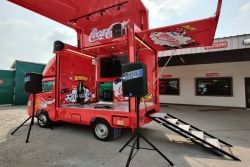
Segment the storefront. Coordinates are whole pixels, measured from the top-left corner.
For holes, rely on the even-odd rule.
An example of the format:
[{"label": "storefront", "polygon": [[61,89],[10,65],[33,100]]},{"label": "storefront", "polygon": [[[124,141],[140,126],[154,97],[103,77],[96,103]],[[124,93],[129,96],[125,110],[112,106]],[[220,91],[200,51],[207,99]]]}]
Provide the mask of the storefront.
[{"label": "storefront", "polygon": [[[242,35],[240,36],[228,37],[215,40],[213,46],[204,48],[188,49],[182,49],[175,52],[171,51],[168,51],[160,53],[161,57],[159,61],[160,71],[164,69],[160,75],[160,92],[161,96],[160,99],[161,103],[179,104],[196,105],[217,106],[249,108],[250,106],[250,35]],[[165,69],[163,68],[167,61],[168,63]]]}]

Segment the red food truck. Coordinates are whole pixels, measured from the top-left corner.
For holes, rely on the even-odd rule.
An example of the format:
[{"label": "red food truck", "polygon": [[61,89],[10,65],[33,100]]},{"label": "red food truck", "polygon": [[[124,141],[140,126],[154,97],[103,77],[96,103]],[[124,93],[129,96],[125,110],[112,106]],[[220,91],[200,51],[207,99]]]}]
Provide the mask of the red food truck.
[{"label": "red food truck", "polygon": [[[77,34],[77,46],[72,46],[59,41],[54,42],[54,56],[43,71],[43,92],[36,94],[35,99],[35,115],[44,121],[42,122],[38,120],[39,127],[47,127],[53,122],[61,121],[92,126],[94,135],[97,139],[105,141],[111,139],[123,128],[130,128],[134,130],[136,127],[136,106],[134,97],[122,97],[122,82],[118,80],[121,76],[121,68],[123,64],[137,61],[141,62],[147,66],[147,76],[148,94],[140,100],[140,126],[148,123],[152,120],[147,117],[147,113],[160,112],[158,72],[158,52],[160,51],[194,47],[207,46],[212,44],[219,17],[222,0],[219,0],[217,10],[214,16],[205,19],[152,29],[149,30],[148,11],[141,0],[93,0],[89,1],[83,0],[51,0],[46,3],[42,0],[9,0],[12,2],[65,25],[75,30]],[[28,103],[28,114],[31,115],[32,111],[32,96],[30,96]],[[104,90],[103,85],[108,83],[110,87]]]}]

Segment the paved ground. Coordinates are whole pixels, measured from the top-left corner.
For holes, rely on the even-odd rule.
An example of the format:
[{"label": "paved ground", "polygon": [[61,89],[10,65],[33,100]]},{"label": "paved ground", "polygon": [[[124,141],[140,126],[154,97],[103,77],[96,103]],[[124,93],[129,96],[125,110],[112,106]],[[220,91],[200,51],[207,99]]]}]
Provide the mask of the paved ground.
[{"label": "paved ground", "polygon": [[[11,131],[18,125],[27,118],[25,107],[0,107],[0,167],[26,167],[30,166],[35,167],[45,166],[52,167],[76,167],[80,166],[85,167],[121,167],[125,166],[129,151],[129,149],[125,149],[123,153],[118,153],[119,149],[128,139],[131,135],[130,131],[125,131],[122,136],[111,142],[101,142],[96,140],[93,136],[90,128],[83,126],[67,124],[59,124],[55,126],[54,130],[46,129],[42,129],[37,126],[33,126],[30,143],[26,144],[25,142],[28,126],[23,127],[13,136],[10,135]],[[162,107],[162,112],[169,112],[202,129],[207,131],[216,136],[234,145],[233,152],[243,161],[239,162],[221,157],[215,156],[209,152],[193,144],[181,137],[165,128],[160,126],[155,123],[151,123],[143,128],[144,135],[154,143],[167,157],[173,161],[176,167],[250,167],[250,111],[237,109],[222,109],[207,107],[175,106],[171,106]],[[155,151],[140,150],[130,164],[134,167],[157,167],[170,166]]]}]

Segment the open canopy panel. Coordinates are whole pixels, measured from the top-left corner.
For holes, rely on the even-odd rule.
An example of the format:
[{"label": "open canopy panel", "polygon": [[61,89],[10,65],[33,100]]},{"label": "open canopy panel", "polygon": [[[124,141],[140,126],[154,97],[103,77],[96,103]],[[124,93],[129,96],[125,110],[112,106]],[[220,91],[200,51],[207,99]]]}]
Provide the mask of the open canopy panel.
[{"label": "open canopy panel", "polygon": [[130,24],[131,25],[135,24],[142,30],[148,30],[148,11],[140,0],[50,0],[45,2],[44,0],[8,0],[14,3],[49,18],[76,30],[79,36],[81,41],[82,39],[83,47],[88,47],[102,44],[111,42],[112,33],[111,30],[112,26],[116,23],[121,23],[125,26]]},{"label": "open canopy panel", "polygon": [[218,4],[217,9],[215,16],[209,18],[180,24],[169,26],[138,32],[136,34],[141,40],[141,41],[150,46],[155,50],[157,51],[161,51],[173,49],[178,49],[192,47],[207,46],[212,44],[214,37],[217,25],[219,19],[220,11],[222,3],[222,0],[218,0]]},{"label": "open canopy panel", "polygon": [[[103,18],[112,18],[110,17],[102,17],[108,15],[118,17],[120,17],[120,14],[125,15],[124,12],[126,10],[133,10],[127,8],[132,1],[133,0],[50,0],[45,2],[44,0],[9,0],[9,1],[19,5],[37,13],[47,17],[70,27],[76,28],[83,19],[88,20],[94,22],[98,21],[99,25]],[[137,4],[133,7],[140,7],[142,8],[140,0],[134,0],[133,4]],[[132,13],[126,13],[126,17],[133,15],[133,11]],[[91,27],[88,21],[88,24],[84,25],[86,27]],[[109,20],[109,24],[110,22],[113,20]],[[137,9],[132,9],[135,10]]]},{"label": "open canopy panel", "polygon": [[[211,45],[214,37],[221,9],[222,0],[218,0],[218,7],[215,16],[205,19],[169,26],[148,30],[148,11],[140,0],[71,0],[52,0],[44,2],[44,0],[8,0],[10,1],[49,18],[77,30],[78,38],[81,48],[90,49],[94,46],[98,46],[111,43],[120,43],[117,40],[112,38],[112,26],[118,23],[125,27],[129,25],[136,27],[136,36],[139,40],[157,51],[161,51],[165,50],[204,46]],[[126,41],[126,37],[124,35],[122,40]],[[117,49],[121,51],[121,47]],[[114,46],[111,50],[114,50]]]}]

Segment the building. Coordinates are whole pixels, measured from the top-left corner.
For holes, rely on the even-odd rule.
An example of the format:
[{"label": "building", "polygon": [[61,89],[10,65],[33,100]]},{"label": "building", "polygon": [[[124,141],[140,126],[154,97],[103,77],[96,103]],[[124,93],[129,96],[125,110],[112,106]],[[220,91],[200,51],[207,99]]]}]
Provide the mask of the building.
[{"label": "building", "polygon": [[44,64],[35,63],[16,60],[11,66],[12,70],[0,70],[0,105],[5,104],[22,105],[26,105],[28,96],[24,89],[24,77],[27,72],[33,72],[42,73],[43,69],[46,68]]},{"label": "building", "polygon": [[194,105],[217,106],[235,107],[246,108],[250,108],[250,34],[228,37],[216,39],[211,47],[192,48],[166,51],[159,53],[159,65],[161,73],[159,74],[160,82],[160,99],[161,103],[180,104]]}]

